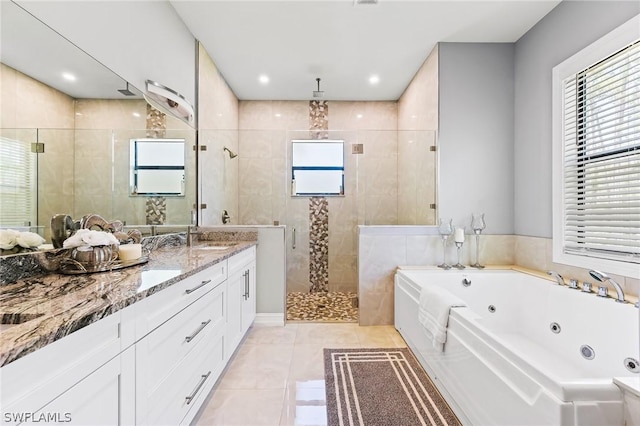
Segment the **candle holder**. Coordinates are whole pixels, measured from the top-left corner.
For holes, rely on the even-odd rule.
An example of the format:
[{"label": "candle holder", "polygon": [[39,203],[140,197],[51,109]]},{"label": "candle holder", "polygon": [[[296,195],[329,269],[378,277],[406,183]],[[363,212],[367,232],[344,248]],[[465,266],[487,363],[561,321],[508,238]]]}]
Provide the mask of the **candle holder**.
[{"label": "candle holder", "polygon": [[454,268],[461,269],[465,269],[465,266],[461,264],[460,260],[461,258],[461,249],[463,245],[463,242],[456,241],[455,244],[457,248],[457,263],[452,266]]},{"label": "candle holder", "polygon": [[438,267],[447,270],[451,268],[451,265],[447,264],[446,259],[446,249],[447,241],[449,237],[453,232],[452,220],[447,221],[440,218],[438,230],[440,234],[442,240],[443,250],[443,260],[441,264],[436,266]]},{"label": "candle holder", "polygon": [[485,267],[479,263],[479,243],[480,235],[483,230],[486,227],[484,219],[484,213],[480,214],[472,214],[472,223],[471,225],[475,235],[476,249],[475,251],[476,255],[476,259],[475,263],[470,266],[478,269],[482,269]]}]

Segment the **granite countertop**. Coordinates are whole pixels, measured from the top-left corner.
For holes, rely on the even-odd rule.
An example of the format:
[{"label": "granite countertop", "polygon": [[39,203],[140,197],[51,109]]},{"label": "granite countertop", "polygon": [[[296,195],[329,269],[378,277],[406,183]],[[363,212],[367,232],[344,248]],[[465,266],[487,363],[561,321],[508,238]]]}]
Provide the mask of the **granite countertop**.
[{"label": "granite countertop", "polygon": [[256,241],[239,241],[227,250],[199,250],[198,246],[207,244],[205,240],[192,247],[183,246],[172,246],[154,249],[149,256],[149,261],[145,264],[108,272],[74,275],[51,274],[22,279],[0,287],[0,311],[2,318],[0,329],[0,367],[8,364],[67,335],[147,297],[256,244]]}]

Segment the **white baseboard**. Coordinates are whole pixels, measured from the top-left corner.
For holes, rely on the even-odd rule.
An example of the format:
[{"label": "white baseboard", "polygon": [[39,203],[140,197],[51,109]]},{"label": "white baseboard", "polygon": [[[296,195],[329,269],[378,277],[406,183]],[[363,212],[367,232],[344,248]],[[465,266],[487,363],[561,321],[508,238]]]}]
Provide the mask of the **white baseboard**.
[{"label": "white baseboard", "polygon": [[284,313],[257,313],[253,324],[269,325],[276,326],[284,326],[285,322],[284,319]]}]

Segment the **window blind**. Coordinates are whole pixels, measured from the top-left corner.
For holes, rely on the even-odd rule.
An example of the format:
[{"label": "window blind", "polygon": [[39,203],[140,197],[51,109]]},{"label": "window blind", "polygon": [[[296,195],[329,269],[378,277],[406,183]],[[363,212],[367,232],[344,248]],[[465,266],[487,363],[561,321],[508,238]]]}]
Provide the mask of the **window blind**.
[{"label": "window blind", "polygon": [[564,196],[564,252],[608,259],[640,263],[640,42],[636,42],[584,70],[563,80]]},{"label": "window blind", "polygon": [[31,147],[30,143],[11,139],[0,136],[0,225],[5,227],[29,225],[35,223],[36,209],[35,193],[34,189],[36,184],[36,165],[35,154],[31,153]]}]

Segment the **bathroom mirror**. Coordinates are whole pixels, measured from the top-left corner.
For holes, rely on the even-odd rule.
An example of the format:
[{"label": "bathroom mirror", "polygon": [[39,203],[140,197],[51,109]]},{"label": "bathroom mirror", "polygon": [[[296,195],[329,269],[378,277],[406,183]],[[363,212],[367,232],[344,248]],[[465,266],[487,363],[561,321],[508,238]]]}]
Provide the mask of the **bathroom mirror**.
[{"label": "bathroom mirror", "polygon": [[[29,210],[15,208],[7,214],[0,215],[0,227],[35,231],[50,241],[49,221],[54,214],[65,213],[77,219],[87,214],[95,213],[109,220],[122,220],[129,227],[139,229],[145,234],[182,231],[191,223],[191,211],[195,203],[195,152],[190,148],[196,144],[195,130],[188,124],[149,105],[140,91],[14,3],[2,1],[0,5],[1,30],[0,97],[2,104],[1,114],[0,143],[11,141],[12,147],[19,147],[22,155],[35,162],[36,176],[29,182],[15,182],[9,187],[0,189],[0,208],[12,193],[29,190]],[[174,196],[139,194],[133,198],[130,183],[130,141],[146,139],[180,139],[183,153],[180,162],[169,166],[182,168],[179,191],[175,185],[168,191]],[[160,221],[149,216],[150,205],[163,207]],[[4,161],[12,161],[3,155],[1,168],[5,169]]]},{"label": "bathroom mirror", "polygon": [[130,180],[131,196],[184,196],[185,190],[185,139],[154,139],[144,138],[142,139],[130,139]]}]

